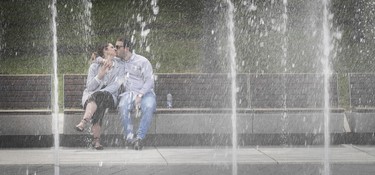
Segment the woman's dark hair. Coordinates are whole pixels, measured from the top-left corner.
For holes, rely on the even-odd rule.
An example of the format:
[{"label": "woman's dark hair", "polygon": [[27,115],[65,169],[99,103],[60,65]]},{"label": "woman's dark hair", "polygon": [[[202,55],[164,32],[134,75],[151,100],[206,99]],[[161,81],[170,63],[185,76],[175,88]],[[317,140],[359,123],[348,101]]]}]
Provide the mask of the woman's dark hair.
[{"label": "woman's dark hair", "polygon": [[98,45],[97,50],[96,52],[98,56],[102,56],[100,57],[104,58],[104,49],[108,49],[107,48],[109,45],[109,43],[102,43]]},{"label": "woman's dark hair", "polygon": [[130,52],[132,52],[133,48],[133,45],[129,39],[125,37],[120,37],[116,40],[119,41],[123,42],[124,46],[123,44],[124,47],[128,47]]}]

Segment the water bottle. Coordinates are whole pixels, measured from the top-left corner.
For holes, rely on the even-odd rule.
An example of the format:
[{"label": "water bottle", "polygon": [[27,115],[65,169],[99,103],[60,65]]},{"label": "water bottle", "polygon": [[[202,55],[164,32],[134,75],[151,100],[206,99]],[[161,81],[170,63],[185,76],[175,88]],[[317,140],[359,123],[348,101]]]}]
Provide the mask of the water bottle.
[{"label": "water bottle", "polygon": [[169,92],[167,95],[167,108],[172,108],[172,96]]}]

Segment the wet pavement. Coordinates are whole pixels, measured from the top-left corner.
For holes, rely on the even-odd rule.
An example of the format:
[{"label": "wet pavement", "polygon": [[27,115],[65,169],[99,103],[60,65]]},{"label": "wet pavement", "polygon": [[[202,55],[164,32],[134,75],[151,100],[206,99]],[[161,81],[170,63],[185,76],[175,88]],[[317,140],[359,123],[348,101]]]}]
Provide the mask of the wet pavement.
[{"label": "wet pavement", "polygon": [[[248,147],[236,149],[236,155],[233,159],[231,147],[146,147],[141,151],[137,151],[125,148],[118,148],[105,147],[105,149],[100,151],[89,148],[72,148],[62,147],[57,151],[53,148],[19,149],[0,149],[0,175],[24,174],[41,175],[53,174],[70,175],[109,175],[132,174],[168,174],[172,175],[177,174],[231,174],[235,173],[240,174],[257,174],[261,175],[282,174],[323,174],[324,156],[324,151],[323,146],[291,147],[274,147],[261,146],[257,147]],[[335,175],[375,175],[375,146],[351,145],[336,145],[330,147],[329,152],[330,174]],[[236,162],[235,166],[237,171],[233,171],[233,162]]]}]

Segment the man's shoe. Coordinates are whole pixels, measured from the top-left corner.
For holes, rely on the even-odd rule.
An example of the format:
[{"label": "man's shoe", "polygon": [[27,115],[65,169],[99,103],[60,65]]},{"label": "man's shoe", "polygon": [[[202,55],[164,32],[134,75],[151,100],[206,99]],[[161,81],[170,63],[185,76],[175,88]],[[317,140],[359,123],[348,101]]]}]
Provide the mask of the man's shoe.
[{"label": "man's shoe", "polygon": [[135,139],[127,139],[125,142],[125,146],[128,147],[129,146],[133,147],[134,145]]},{"label": "man's shoe", "polygon": [[142,150],[143,146],[142,139],[137,138],[134,142],[133,148],[136,150]]}]

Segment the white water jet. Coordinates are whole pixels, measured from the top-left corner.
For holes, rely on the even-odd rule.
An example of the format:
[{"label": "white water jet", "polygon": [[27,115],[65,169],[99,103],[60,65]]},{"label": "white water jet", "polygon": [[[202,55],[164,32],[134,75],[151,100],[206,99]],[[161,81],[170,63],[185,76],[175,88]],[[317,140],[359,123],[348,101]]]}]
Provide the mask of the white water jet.
[{"label": "white water jet", "polygon": [[6,44],[4,43],[3,43],[5,39],[4,40],[5,33],[6,25],[4,21],[4,12],[2,11],[0,11],[0,23],[4,25],[0,25],[0,51],[2,51]]},{"label": "white water jet", "polygon": [[52,59],[53,65],[53,76],[54,74],[53,81],[54,85],[53,86],[53,96],[54,94],[53,103],[53,108],[54,106],[53,112],[54,132],[54,171],[55,175],[59,175],[59,120],[58,116],[59,116],[58,95],[58,89],[57,58],[57,32],[56,19],[57,15],[56,2],[58,0],[52,0],[51,10],[52,14],[52,22],[51,26],[52,30],[53,37],[52,35],[53,49],[53,61]]},{"label": "white water jet", "polygon": [[92,4],[91,0],[83,0],[84,12],[83,16],[81,17],[82,21],[82,23],[84,30],[84,37],[85,51],[88,52],[89,52],[89,47],[91,44],[91,40],[92,30],[91,26],[92,26],[91,14]]},{"label": "white water jet", "polygon": [[158,1],[159,0],[151,0],[150,5],[151,3],[153,13],[155,16],[158,15],[159,11],[159,6],[157,5]]},{"label": "white water jet", "polygon": [[282,17],[282,26],[281,24],[283,38],[282,47],[283,54],[282,61],[282,66],[284,67],[283,82],[283,91],[284,89],[283,104],[284,110],[282,118],[283,123],[284,123],[282,127],[282,137],[284,144],[287,144],[287,134],[285,131],[287,128],[286,117],[287,119],[287,100],[286,85],[287,81],[286,77],[287,69],[287,65],[288,49],[287,51],[288,45],[287,27],[288,21],[288,13],[287,9],[288,5],[287,0],[283,0],[283,8],[284,6]]},{"label": "white water jet", "polygon": [[329,81],[331,77],[332,73],[332,71],[330,65],[330,54],[333,47],[332,44],[332,37],[330,31],[330,25],[331,27],[329,8],[330,0],[323,0],[323,41],[323,56],[321,60],[323,68],[324,82],[324,175],[330,175],[329,151],[330,139],[330,132],[329,125],[330,116],[329,93]]},{"label": "white water jet", "polygon": [[151,52],[150,43],[148,43],[148,36],[152,30],[147,26],[150,25],[153,21],[154,23],[159,12],[158,0],[151,0],[150,4],[152,12],[152,15],[148,18],[145,17],[140,14],[137,14],[136,20],[140,25],[141,29],[140,34],[141,38],[140,43],[140,48],[144,48],[146,52]]},{"label": "white water jet", "polygon": [[283,40],[282,49],[283,53],[283,57],[282,63],[284,67],[284,73],[288,72],[287,71],[286,63],[288,55],[288,49],[287,51],[288,45],[287,27],[288,21],[288,9],[287,11],[288,4],[287,0],[283,0],[283,4],[284,10],[282,16],[283,21],[282,26],[282,34],[284,35]]},{"label": "white water jet", "polygon": [[231,85],[232,107],[232,113],[231,117],[232,123],[232,173],[233,175],[237,175],[237,129],[236,100],[236,74],[237,76],[236,69],[236,50],[234,40],[235,42],[234,32],[235,34],[234,27],[234,7],[231,1],[227,0],[228,6],[228,11],[227,9],[228,15],[227,23],[228,31],[228,48],[230,61],[231,73]]}]

